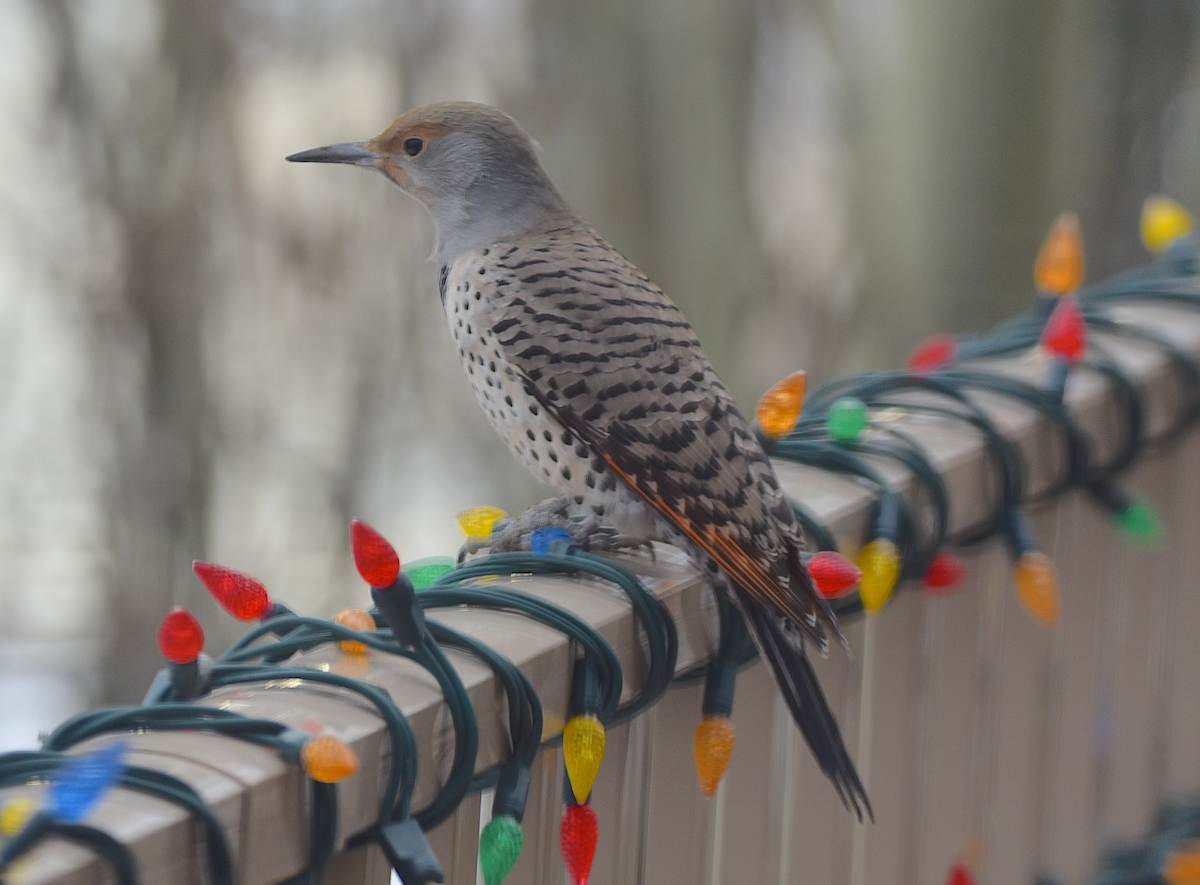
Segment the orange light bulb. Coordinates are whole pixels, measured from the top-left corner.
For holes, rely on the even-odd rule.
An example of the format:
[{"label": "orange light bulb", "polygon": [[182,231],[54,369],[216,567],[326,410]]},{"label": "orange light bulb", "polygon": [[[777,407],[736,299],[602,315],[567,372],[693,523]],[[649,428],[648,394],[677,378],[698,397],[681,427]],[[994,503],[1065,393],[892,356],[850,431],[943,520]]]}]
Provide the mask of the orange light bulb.
[{"label": "orange light bulb", "polygon": [[323,783],[337,783],[355,774],[360,769],[359,761],[352,748],[339,739],[331,735],[321,735],[312,739],[306,743],[301,752],[301,764],[305,771],[313,780]]},{"label": "orange light bulb", "polygon": [[1085,270],[1084,246],[1078,216],[1073,212],[1065,212],[1059,215],[1046,238],[1038,255],[1034,272],[1035,284],[1040,291],[1059,296],[1075,292],[1083,282]]},{"label": "orange light bulb", "polygon": [[1162,878],[1166,885],[1200,885],[1200,839],[1186,839],[1179,843],[1167,858],[1162,871]]},{"label": "orange light bulb", "polygon": [[806,372],[797,371],[777,382],[763,394],[756,406],[756,420],[763,434],[771,439],[779,439],[791,432],[800,417],[806,388]]},{"label": "orange light bulb", "polygon": [[1021,555],[1014,565],[1013,572],[1014,585],[1018,600],[1027,613],[1042,627],[1050,629],[1057,625],[1060,613],[1059,591],[1053,563],[1048,556],[1038,551],[1030,551]]},{"label": "orange light bulb", "polygon": [[[357,608],[346,608],[335,617],[335,623],[353,630],[363,632],[372,631],[377,627],[374,619],[368,612]],[[339,647],[348,654],[363,655],[368,651],[368,646],[358,640],[340,640]]]},{"label": "orange light bulb", "polygon": [[734,727],[729,717],[721,714],[709,714],[704,716],[694,732],[694,756],[697,773],[701,789],[707,797],[713,797],[725,772],[732,755],[734,743]]}]

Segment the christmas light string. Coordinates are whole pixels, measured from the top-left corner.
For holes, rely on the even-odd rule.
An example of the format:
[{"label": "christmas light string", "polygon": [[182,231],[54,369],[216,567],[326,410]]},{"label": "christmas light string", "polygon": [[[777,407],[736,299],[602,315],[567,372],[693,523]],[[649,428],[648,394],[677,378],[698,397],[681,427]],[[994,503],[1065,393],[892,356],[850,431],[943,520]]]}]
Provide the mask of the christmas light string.
[{"label": "christmas light string", "polygon": [[[532,764],[542,743],[542,708],[532,684],[514,664],[482,643],[425,617],[425,612],[465,605],[519,614],[562,631],[579,650],[572,719],[589,723],[582,742],[568,735],[598,769],[603,730],[653,704],[674,679],[678,642],[673,623],[656,597],[620,565],[574,548],[568,533],[553,526],[533,533],[530,553],[489,554],[456,566],[447,556],[404,565],[383,537],[358,523],[353,530],[356,559],[379,607],[344,611],[337,622],[301,617],[267,596],[259,582],[233,570],[198,562],[197,574],[234,617],[261,621],[215,661],[203,654],[200,626],[182,609],[168,613],[158,640],[169,667],[156,679],[143,706],[93,712],[71,720],[47,738],[42,751],[0,755],[0,786],[48,777],[67,764],[62,750],[91,736],[147,729],[207,730],[272,747],[288,758],[303,759],[313,790],[310,864],[293,882],[317,882],[332,850],[338,779],[352,774],[358,763],[340,741],[225,711],[178,702],[227,686],[284,679],[330,684],[356,692],[375,706],[390,733],[392,764],[385,786],[378,827],[351,840],[377,839],[405,882],[440,881],[441,871],[422,833],[453,812],[467,791],[494,787],[493,819],[480,838],[486,885],[499,885],[521,851],[520,827]],[[854,476],[877,492],[857,570],[844,560],[804,556],[823,595],[841,617],[883,607],[896,584],[920,577],[928,590],[942,591],[962,580],[963,566],[945,548],[973,544],[1000,533],[1009,541],[1021,603],[1044,625],[1058,617],[1052,565],[1038,550],[1023,509],[1074,487],[1085,488],[1135,540],[1152,542],[1162,531],[1148,502],[1122,489],[1116,478],[1147,448],[1173,440],[1200,416],[1200,363],[1159,333],[1142,328],[1113,307],[1153,300],[1200,310],[1197,246],[1189,217],[1175,204],[1150,208],[1141,222],[1156,261],[1097,285],[1083,285],[1082,243],[1076,219],[1061,217],[1038,258],[1035,308],[980,339],[937,336],[916,350],[905,371],[838,379],[805,395],[805,376],[795,372],[768,391],[756,411],[756,429],[772,456]],[[440,683],[455,731],[455,750],[450,774],[427,808],[411,812],[418,754],[410,726],[386,692],[349,677],[281,662],[324,643],[339,643],[346,655],[385,652],[414,660]],[[648,677],[630,701],[620,706],[623,678],[618,658],[603,637],[571,612],[510,587],[480,583],[517,574],[562,574],[591,577],[618,587],[630,599],[644,640]],[[996,477],[994,507],[980,526],[950,536],[948,491],[926,451],[882,413],[931,415],[965,424],[984,439]],[[703,792],[715,793],[734,743],[729,719],[737,670],[755,654],[736,609],[722,597],[716,602],[721,634],[714,659],[680,678],[706,677],[705,700],[693,743]],[[1055,428],[1062,454],[1061,470],[1034,500],[1025,495],[1022,454],[971,399],[974,391],[1002,396],[1038,412]],[[475,773],[478,727],[463,685],[441,649],[444,645],[473,655],[490,668],[508,697],[511,754],[491,770]],[[1130,338],[1163,354],[1179,380],[1180,396],[1168,428],[1147,437],[1143,396],[1106,346],[1105,336]],[[1061,399],[1073,371],[1097,372],[1108,380],[1123,424],[1118,446],[1106,464],[1094,464],[1086,436]],[[128,851],[99,830],[36,810],[23,819],[13,805],[0,814],[13,822],[0,849],[0,870],[46,834],[64,835],[91,845],[112,862],[119,881],[137,881]],[[207,827],[211,879],[221,884],[233,879],[222,827],[191,788],[177,778],[127,765],[113,783],[170,799],[198,816]],[[586,800],[596,771],[568,776],[561,839],[571,878],[586,882],[595,848],[597,821]],[[1040,346],[1050,354],[1050,370],[1043,386],[1005,376],[972,361],[1018,354]],[[458,515],[464,531],[480,549],[510,521],[504,512],[485,506]],[[921,491],[913,498],[901,494],[868,459],[899,463]],[[836,556],[834,536],[797,501],[792,506],[818,548]]]}]

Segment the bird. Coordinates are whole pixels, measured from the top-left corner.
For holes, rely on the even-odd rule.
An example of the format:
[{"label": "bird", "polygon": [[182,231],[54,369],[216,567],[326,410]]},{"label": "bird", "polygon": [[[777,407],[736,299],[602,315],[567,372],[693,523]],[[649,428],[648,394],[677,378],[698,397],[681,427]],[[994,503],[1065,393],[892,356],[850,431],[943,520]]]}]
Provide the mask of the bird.
[{"label": "bird", "polygon": [[828,603],[818,594],[801,560],[803,533],[756,435],[713,368],[683,313],[660,289],[573,210],[543,168],[535,142],[511,116],[486,104],[455,101],[427,104],[403,113],[377,137],[307,150],[287,156],[288,161],[346,164],[376,169],[425,206],[433,217],[439,294],[467,381],[491,425],[524,467],[562,493],[550,509],[568,506],[592,521],[635,536],[679,545],[737,607],[820,768],[860,821],[871,804],[808,658],[806,643],[826,652],[830,634],[846,645]]}]

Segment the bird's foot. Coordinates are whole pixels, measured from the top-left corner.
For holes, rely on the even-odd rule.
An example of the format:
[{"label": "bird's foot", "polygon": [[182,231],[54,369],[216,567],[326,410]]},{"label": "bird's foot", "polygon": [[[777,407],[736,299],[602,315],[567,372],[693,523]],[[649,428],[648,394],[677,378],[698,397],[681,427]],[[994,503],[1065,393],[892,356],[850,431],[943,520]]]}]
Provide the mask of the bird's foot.
[{"label": "bird's foot", "polygon": [[623,534],[613,527],[602,524],[596,515],[572,513],[571,499],[565,495],[540,502],[516,517],[507,517],[497,521],[490,536],[470,538],[462,545],[458,557],[459,562],[485,551],[490,553],[527,552],[535,549],[535,533],[542,529],[559,529],[563,540],[588,552],[610,553],[625,550],[646,548],[653,558],[654,553],[651,539]]}]

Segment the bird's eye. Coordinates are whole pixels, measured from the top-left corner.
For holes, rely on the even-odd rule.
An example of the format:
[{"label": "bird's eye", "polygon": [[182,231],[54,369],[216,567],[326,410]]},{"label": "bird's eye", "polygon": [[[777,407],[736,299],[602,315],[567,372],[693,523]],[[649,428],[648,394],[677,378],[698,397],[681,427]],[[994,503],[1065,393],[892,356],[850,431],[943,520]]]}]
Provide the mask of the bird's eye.
[{"label": "bird's eye", "polygon": [[423,148],[423,142],[421,138],[411,137],[403,141],[403,148],[406,154],[410,156],[416,156]]}]

